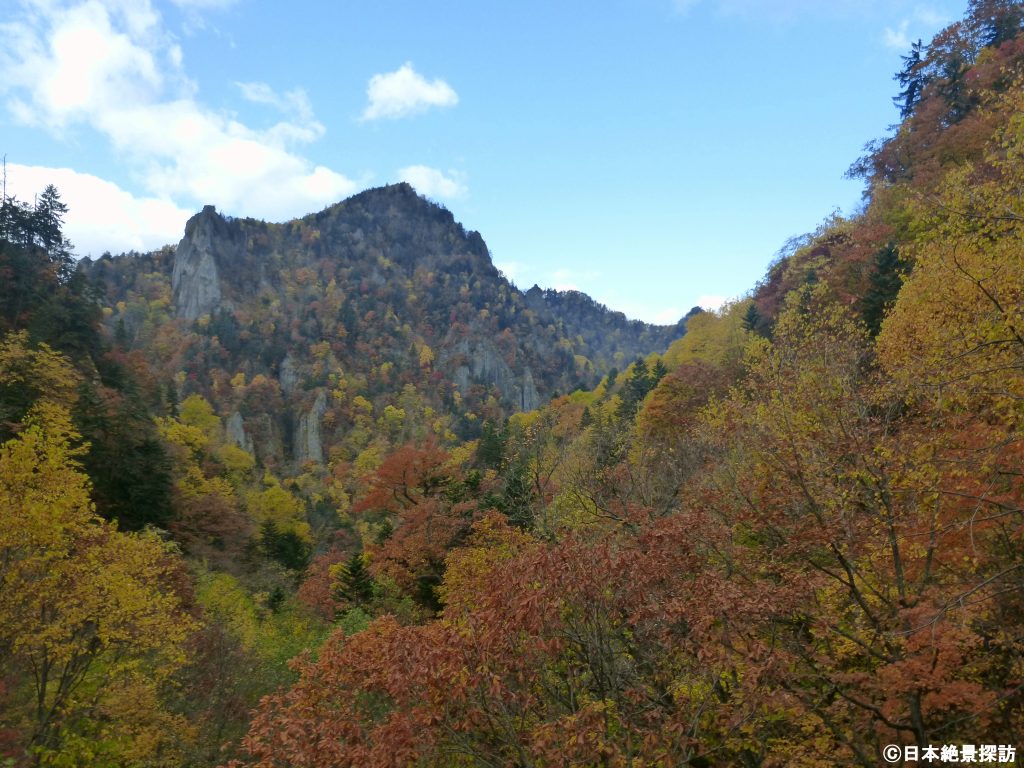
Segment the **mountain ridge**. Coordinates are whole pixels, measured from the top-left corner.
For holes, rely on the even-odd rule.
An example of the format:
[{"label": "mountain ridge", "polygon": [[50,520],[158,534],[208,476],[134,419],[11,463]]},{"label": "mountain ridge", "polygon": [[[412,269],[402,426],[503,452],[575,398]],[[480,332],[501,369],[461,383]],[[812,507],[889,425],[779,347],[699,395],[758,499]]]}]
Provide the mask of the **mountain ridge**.
[{"label": "mountain ridge", "polygon": [[[179,245],[139,258],[121,256],[82,261],[81,269],[105,284],[109,323],[120,328],[129,346],[143,351],[166,379],[174,382],[176,398],[203,393],[223,416],[235,420],[238,445],[255,444],[262,460],[324,461],[353,419],[340,419],[340,431],[322,436],[319,421],[337,419],[336,402],[323,400],[339,378],[356,378],[358,391],[379,410],[397,405],[398,393],[411,385],[431,410],[452,415],[461,437],[473,437],[483,420],[499,421],[512,412],[534,410],[557,393],[593,387],[611,368],[623,368],[636,358],[663,351],[685,331],[685,321],[666,327],[628,319],[581,293],[517,288],[496,268],[481,233],[468,230],[447,209],[420,196],[409,184],[402,183],[369,189],[314,213],[280,224],[222,215],[210,204],[189,219]],[[282,418],[271,408],[244,408],[245,397],[214,384],[217,378],[274,381],[288,417]],[[167,355],[155,354],[159,335],[176,338]]]}]

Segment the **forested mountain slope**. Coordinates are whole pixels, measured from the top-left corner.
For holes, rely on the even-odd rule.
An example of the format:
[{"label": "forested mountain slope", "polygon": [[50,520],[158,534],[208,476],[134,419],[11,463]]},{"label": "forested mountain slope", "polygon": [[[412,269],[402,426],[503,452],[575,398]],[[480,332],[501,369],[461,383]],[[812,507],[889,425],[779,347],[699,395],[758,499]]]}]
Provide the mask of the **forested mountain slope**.
[{"label": "forested mountain slope", "polygon": [[[627,364],[638,355],[664,350],[685,326],[659,327],[629,321],[586,297],[535,290],[523,295],[494,268],[481,235],[463,230],[448,211],[418,196],[408,184],[365,191],[317,214],[281,225],[246,219],[225,219],[209,206],[190,220],[178,248],[140,257],[103,258],[84,267],[89,276],[105,284],[110,323],[121,329],[129,348],[141,348],[168,382],[178,375],[178,395],[202,393],[225,418],[239,413],[243,431],[262,461],[323,461],[352,425],[351,399],[360,394],[381,409],[412,388],[427,406],[454,417],[456,435],[477,436],[482,418],[499,419],[511,412],[535,409],[554,393],[593,386],[610,367]],[[270,409],[254,405],[253,384],[276,389]],[[244,382],[226,394],[217,383],[242,375]]]}]

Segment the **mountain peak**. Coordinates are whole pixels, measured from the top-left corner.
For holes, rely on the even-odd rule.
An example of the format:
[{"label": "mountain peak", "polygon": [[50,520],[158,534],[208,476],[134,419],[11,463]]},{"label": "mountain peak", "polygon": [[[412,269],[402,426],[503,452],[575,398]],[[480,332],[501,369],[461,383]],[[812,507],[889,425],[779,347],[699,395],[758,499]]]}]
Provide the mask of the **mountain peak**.
[{"label": "mountain peak", "polygon": [[369,188],[355,194],[315,214],[303,217],[303,220],[314,218],[318,220],[355,208],[364,208],[375,212],[392,207],[408,215],[442,215],[454,224],[455,220],[451,213],[443,206],[426,198],[418,193],[413,186],[406,182],[397,183]]}]

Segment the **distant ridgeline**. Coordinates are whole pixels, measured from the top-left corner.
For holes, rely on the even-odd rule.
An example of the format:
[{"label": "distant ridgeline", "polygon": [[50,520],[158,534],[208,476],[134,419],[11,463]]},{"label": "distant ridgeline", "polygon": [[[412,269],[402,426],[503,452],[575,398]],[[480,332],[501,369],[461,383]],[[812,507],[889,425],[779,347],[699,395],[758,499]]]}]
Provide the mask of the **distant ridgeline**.
[{"label": "distant ridgeline", "polygon": [[[611,368],[623,368],[639,356],[662,351],[685,331],[684,320],[673,326],[655,326],[628,319],[578,292],[518,291],[493,264],[480,233],[466,231],[446,209],[424,199],[405,183],[366,191],[321,212],[282,224],[223,217],[211,205],[190,219],[177,249],[84,261],[83,270],[105,286],[109,322],[126,348],[141,349],[178,398],[200,392],[229,422],[233,439],[265,461],[324,461],[327,446],[336,443],[365,415],[404,412],[392,425],[410,439],[450,429],[462,439],[476,436],[484,420],[501,421],[508,413],[536,409],[556,394],[595,386]],[[438,413],[453,417],[449,425],[432,424]]]}]

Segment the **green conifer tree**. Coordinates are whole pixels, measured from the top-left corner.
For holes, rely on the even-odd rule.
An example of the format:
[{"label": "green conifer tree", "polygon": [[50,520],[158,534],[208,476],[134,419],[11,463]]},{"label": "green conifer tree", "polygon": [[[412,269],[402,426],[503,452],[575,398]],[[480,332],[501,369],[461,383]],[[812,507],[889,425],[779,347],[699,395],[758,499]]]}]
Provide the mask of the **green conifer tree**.
[{"label": "green conifer tree", "polygon": [[362,553],[356,553],[346,562],[340,573],[337,588],[338,596],[357,606],[366,604],[372,599],[374,582],[366,566]]}]

